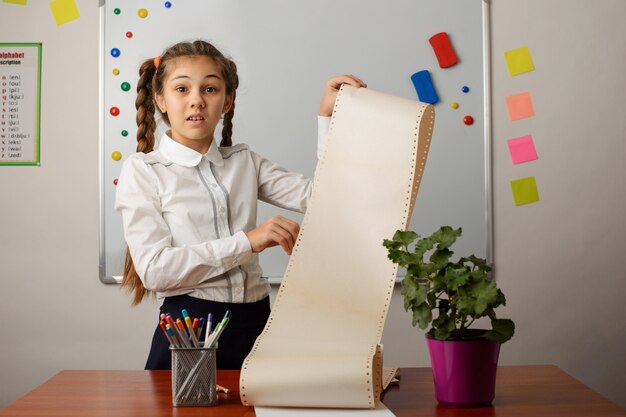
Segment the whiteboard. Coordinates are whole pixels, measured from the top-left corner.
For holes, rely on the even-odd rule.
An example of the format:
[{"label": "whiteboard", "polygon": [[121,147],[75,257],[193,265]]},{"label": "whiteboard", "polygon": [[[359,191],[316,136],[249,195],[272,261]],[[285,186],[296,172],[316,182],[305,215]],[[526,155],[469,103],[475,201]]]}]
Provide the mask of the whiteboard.
[{"label": "whiteboard", "polygon": [[[265,157],[290,169],[312,177],[316,166],[317,113],[324,83],[329,76],[350,73],[362,78],[371,89],[418,100],[410,75],[428,69],[440,100],[435,106],[435,126],[430,153],[409,228],[427,236],[443,224],[463,228],[463,236],[456,245],[459,255],[475,254],[491,260],[491,228],[488,14],[488,0],[320,0],[313,2],[274,0],[245,1],[241,0],[192,0],[148,1],[108,0],[101,4],[100,150],[100,280],[105,283],[120,283],[123,267],[124,242],[121,219],[114,209],[116,180],[124,160],[136,150],[136,132],[134,103],[139,64],[144,60],[159,55],[166,47],[179,41],[200,38],[210,41],[238,64],[240,81],[235,110],[233,143],[245,143]],[[447,32],[460,61],[450,68],[440,68],[428,38],[439,32]],[[261,252],[260,259],[264,274],[273,282],[280,281],[289,259],[279,247]],[[258,224],[278,213],[300,222],[302,216],[259,202]],[[471,115],[475,123],[466,126],[463,121],[465,115]],[[121,153],[121,160],[112,159],[113,152]],[[113,107],[120,109],[117,116],[110,114]],[[460,105],[456,110],[451,107],[453,100]],[[127,92],[122,87],[123,82],[131,86]],[[116,58],[111,52],[114,48],[120,51]],[[160,125],[157,136],[167,128]]]}]

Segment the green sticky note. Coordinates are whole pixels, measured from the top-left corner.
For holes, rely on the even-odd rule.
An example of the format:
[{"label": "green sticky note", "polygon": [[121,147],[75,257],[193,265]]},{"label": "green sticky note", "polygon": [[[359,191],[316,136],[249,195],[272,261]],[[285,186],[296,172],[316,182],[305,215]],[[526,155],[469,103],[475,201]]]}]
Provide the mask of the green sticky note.
[{"label": "green sticky note", "polygon": [[532,71],[535,69],[528,47],[525,46],[520,48],[515,49],[504,52],[506,62],[510,76],[513,76]]},{"label": "green sticky note", "polygon": [[511,188],[515,205],[517,206],[534,202],[539,201],[539,196],[536,183],[535,176],[530,176],[532,177],[523,178],[511,181]]},{"label": "green sticky note", "polygon": [[60,26],[74,20],[78,19],[80,16],[78,9],[74,0],[54,0],[49,3],[51,11],[53,15],[57,25]]},{"label": "green sticky note", "polygon": [[27,5],[27,0],[3,0],[4,3],[7,3],[21,5]]}]

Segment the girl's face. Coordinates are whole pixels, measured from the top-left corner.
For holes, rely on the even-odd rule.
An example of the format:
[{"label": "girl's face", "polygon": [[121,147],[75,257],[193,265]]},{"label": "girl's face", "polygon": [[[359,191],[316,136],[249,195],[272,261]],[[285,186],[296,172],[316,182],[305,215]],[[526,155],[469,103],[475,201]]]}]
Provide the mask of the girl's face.
[{"label": "girl's face", "polygon": [[165,79],[162,93],[155,96],[157,104],[162,113],[167,113],[170,122],[172,139],[203,154],[207,152],[213,139],[214,132],[222,113],[228,111],[232,103],[232,97],[226,95],[225,84],[220,69],[212,58],[204,56],[191,56],[172,59],[168,64],[168,73]]}]

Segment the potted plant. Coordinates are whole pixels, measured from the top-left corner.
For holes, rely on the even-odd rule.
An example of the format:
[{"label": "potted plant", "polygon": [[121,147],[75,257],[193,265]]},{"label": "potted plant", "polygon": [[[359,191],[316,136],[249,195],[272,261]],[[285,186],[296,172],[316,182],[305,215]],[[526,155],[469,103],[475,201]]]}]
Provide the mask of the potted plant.
[{"label": "potted plant", "polygon": [[[391,240],[385,239],[383,245],[387,248],[389,260],[406,269],[406,275],[402,282],[401,293],[404,297],[404,308],[413,314],[412,324],[424,330],[431,325],[426,335],[431,361],[437,401],[443,404],[462,406],[473,406],[488,405],[493,401],[495,390],[495,378],[500,346],[513,336],[515,326],[511,319],[496,318],[495,309],[506,302],[505,296],[488,274],[491,269],[486,260],[473,255],[459,258],[456,262],[450,261],[453,253],[450,249],[462,232],[461,228],[455,229],[444,225],[428,237],[422,237],[412,231],[397,231]],[[470,328],[474,321],[484,317],[491,320],[491,329],[478,329]]]}]

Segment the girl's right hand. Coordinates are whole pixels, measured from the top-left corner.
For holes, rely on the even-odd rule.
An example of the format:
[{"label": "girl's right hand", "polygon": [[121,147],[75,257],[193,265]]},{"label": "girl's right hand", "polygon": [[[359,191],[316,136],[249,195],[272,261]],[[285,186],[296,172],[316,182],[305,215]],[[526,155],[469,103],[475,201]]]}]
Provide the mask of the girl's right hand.
[{"label": "girl's right hand", "polygon": [[367,87],[366,83],[361,80],[357,77],[353,75],[341,75],[329,78],[326,82],[322,98],[320,104],[320,111],[319,115],[326,117],[331,116],[333,110],[336,97],[342,84],[348,84],[357,88],[363,88]]},{"label": "girl's right hand", "polygon": [[279,245],[283,248],[288,255],[291,255],[294,246],[300,229],[299,224],[291,220],[281,216],[274,216],[258,227],[246,233],[251,245],[253,254],[261,252],[267,248]]}]

